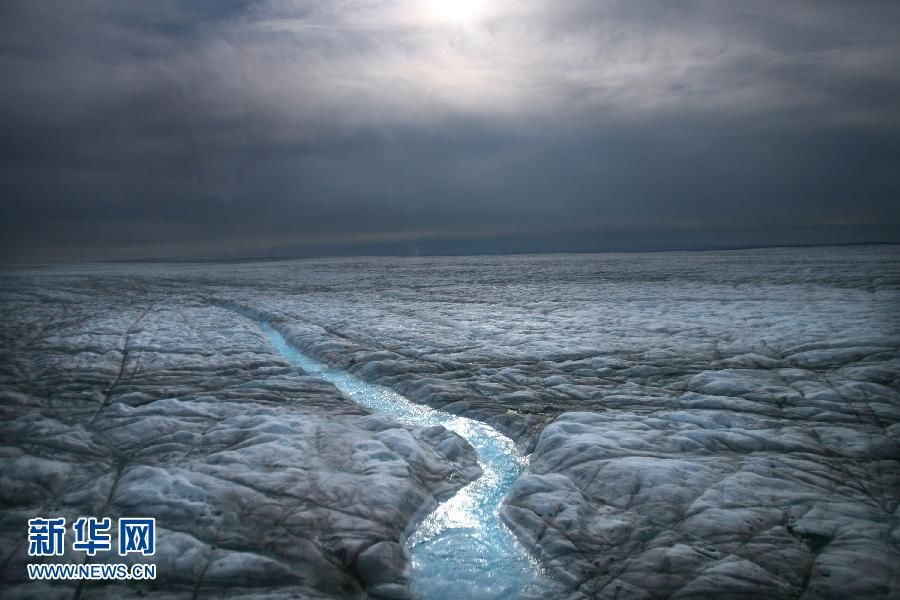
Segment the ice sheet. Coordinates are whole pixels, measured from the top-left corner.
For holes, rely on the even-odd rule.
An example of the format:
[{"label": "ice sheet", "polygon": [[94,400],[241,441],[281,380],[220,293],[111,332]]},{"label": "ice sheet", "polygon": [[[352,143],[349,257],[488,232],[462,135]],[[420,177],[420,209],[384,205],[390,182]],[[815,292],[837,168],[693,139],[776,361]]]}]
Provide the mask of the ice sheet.
[{"label": "ice sheet", "polygon": [[[225,303],[251,308],[307,355],[425,405],[484,421],[512,438],[532,462],[507,499],[504,517],[520,538],[568,588],[571,597],[764,593],[772,597],[892,597],[898,591],[898,490],[900,486],[900,260],[896,246],[651,254],[341,259],[208,264],[90,265],[9,271],[3,273],[0,382],[3,416],[3,552],[15,554],[25,513],[42,508],[122,510],[139,481],[154,481],[153,507],[197,524],[183,555],[204,558],[224,550],[214,520],[241,513],[238,504],[222,503],[213,514],[209,500],[232,489],[249,490],[257,506],[285,506],[294,481],[316,482],[329,508],[369,493],[409,499],[363,515],[332,517],[322,508],[294,524],[301,534],[290,547],[304,559],[278,559],[293,572],[310,557],[327,557],[303,573],[330,573],[354,594],[365,589],[350,560],[377,541],[401,544],[402,533],[434,495],[451,495],[475,464],[452,435],[439,440],[364,412],[320,380],[301,376],[273,352],[254,327],[216,306]],[[122,476],[137,466],[153,468],[110,496],[120,455],[128,457]],[[274,543],[239,529],[233,547],[247,553]],[[401,429],[420,441],[421,456],[395,440]],[[178,580],[187,589],[205,579],[183,567]],[[337,593],[310,578],[299,585],[310,593]],[[239,481],[221,479],[243,461],[248,464]],[[377,449],[388,439],[409,454]],[[262,564],[246,568],[248,574],[276,572]],[[392,547],[379,547],[371,556],[395,556]],[[359,482],[370,472],[388,485]],[[275,590],[296,585],[273,576]],[[289,458],[270,463],[275,447]],[[376,531],[360,541],[352,531]],[[117,447],[114,456],[97,438]]]}]

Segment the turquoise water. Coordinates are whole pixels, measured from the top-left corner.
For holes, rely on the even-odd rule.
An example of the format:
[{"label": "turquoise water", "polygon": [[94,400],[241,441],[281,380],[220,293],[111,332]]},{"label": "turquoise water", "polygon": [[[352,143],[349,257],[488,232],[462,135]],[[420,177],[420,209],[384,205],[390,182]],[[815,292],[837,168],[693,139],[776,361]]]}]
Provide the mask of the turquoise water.
[{"label": "turquoise water", "polygon": [[405,423],[421,426],[441,425],[465,438],[477,450],[483,475],[440,505],[420,523],[405,543],[412,560],[414,595],[425,600],[480,598],[499,598],[540,597],[546,583],[541,567],[527,552],[499,518],[499,507],[507,491],[527,463],[518,453],[512,440],[482,422],[445,413],[413,402],[388,388],[367,383],[345,371],[331,368],[305,355],[289,344],[279,332],[263,321],[255,321],[276,349],[290,362],[309,374],[330,381],[345,395],[360,405]]}]

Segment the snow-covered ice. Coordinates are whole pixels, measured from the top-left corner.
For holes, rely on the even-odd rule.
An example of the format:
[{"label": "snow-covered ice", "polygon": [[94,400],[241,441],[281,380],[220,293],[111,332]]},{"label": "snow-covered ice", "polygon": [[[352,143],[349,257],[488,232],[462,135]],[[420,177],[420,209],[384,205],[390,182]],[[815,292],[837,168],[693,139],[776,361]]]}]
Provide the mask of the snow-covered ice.
[{"label": "snow-covered ice", "polygon": [[[179,593],[341,596],[408,593],[405,536],[425,512],[478,475],[474,451],[451,431],[413,426],[360,408],[322,379],[306,376],[285,362],[252,322],[222,307],[241,306],[274,325],[303,353],[428,406],[484,421],[512,438],[531,461],[505,500],[503,519],[572,597],[896,597],[900,590],[900,251],[889,246],[684,253],[427,258],[373,258],[194,264],[109,264],[6,270],[0,283],[4,319],[0,327],[2,578],[10,593],[39,589],[21,580],[25,518],[38,513],[113,515],[152,511],[161,521],[158,587],[173,585]],[[120,584],[92,591],[113,597],[124,588]],[[72,588],[42,587],[68,597]]]},{"label": "snow-covered ice", "polygon": [[[65,516],[70,523],[80,516],[154,516],[157,520],[157,580],[142,587],[182,596],[349,597],[408,597],[408,558],[399,542],[412,519],[480,474],[473,448],[443,427],[412,427],[362,410],[322,379],[304,375],[281,358],[251,322],[228,311],[164,295],[148,298],[150,310],[86,288],[72,303],[46,307],[20,286],[4,324],[3,412],[0,487],[4,597],[72,597],[72,585],[39,586],[25,581],[26,519],[36,516]],[[85,556],[69,548],[61,562],[81,561]],[[96,592],[119,598],[123,590],[111,586]]]}]

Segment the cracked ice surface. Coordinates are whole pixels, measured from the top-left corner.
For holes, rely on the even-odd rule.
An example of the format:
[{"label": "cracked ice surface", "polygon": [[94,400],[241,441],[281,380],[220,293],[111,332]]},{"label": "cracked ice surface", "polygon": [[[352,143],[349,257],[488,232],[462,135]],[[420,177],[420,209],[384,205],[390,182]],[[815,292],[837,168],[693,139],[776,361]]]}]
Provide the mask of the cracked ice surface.
[{"label": "cracked ice surface", "polygon": [[[162,281],[148,283],[120,274],[57,274],[7,278],[4,286],[0,391],[3,421],[0,431],[0,560],[3,597],[72,598],[75,585],[30,583],[25,579],[26,519],[36,516],[65,516],[70,524],[80,516],[154,516],[157,520],[157,581],[144,584],[85,586],[82,598],[109,597],[163,590],[168,597],[404,597],[408,595],[408,559],[400,542],[405,529],[439,498],[445,498],[479,474],[474,452],[462,439],[441,427],[414,428],[371,414],[341,396],[333,386],[289,367],[247,318],[185,298]],[[81,562],[85,556],[69,548],[62,562]],[[114,551],[97,560],[121,561]]]},{"label": "cracked ice surface", "polygon": [[[752,595],[774,597],[891,597],[900,593],[900,531],[898,527],[900,412],[900,258],[896,247],[785,249],[722,253],[438,259],[397,263],[378,259],[320,264],[320,286],[286,302],[275,298],[261,304],[290,323],[297,342],[312,353],[427,404],[487,420],[534,451],[529,472],[511,489],[503,515],[520,537],[578,597]],[[337,279],[344,268],[358,277],[351,287]]]},{"label": "cracked ice surface", "polygon": [[[897,247],[778,249],[728,252],[405,259],[380,258],[195,265],[99,265],[6,273],[4,280],[3,378],[5,420],[40,419],[55,410],[60,424],[81,411],[80,430],[57,436],[63,424],[45,425],[43,455],[19,440],[15,450],[48,461],[3,472],[33,473],[34,480],[17,484],[17,497],[39,496],[76,461],[93,461],[89,423],[100,406],[108,405],[94,425],[115,416],[114,407],[182,397],[175,379],[211,370],[218,389],[232,390],[234,372],[246,372],[246,380],[265,380],[261,369],[285,367],[235,320],[199,329],[193,321],[216,303],[253,308],[307,354],[428,405],[487,421],[533,452],[529,469],[507,497],[504,519],[569,589],[570,597],[724,596],[813,597],[895,597],[900,589],[898,509],[900,482],[900,258]],[[151,358],[164,366],[154,382],[133,353],[121,370],[122,334],[152,301],[193,307],[183,316],[157,315],[153,343],[169,345]],[[78,306],[95,302],[89,328],[77,323]],[[321,414],[360,411],[351,404],[328,404]],[[217,355],[225,345],[244,356]],[[54,352],[66,360],[66,378]],[[18,529],[3,541],[20,540]]]}]

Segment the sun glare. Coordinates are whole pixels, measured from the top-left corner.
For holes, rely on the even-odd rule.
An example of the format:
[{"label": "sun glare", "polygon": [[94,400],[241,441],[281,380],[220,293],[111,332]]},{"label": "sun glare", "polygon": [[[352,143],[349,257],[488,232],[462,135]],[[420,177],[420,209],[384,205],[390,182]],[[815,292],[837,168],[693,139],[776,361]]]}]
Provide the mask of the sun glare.
[{"label": "sun glare", "polygon": [[483,12],[484,6],[483,0],[429,0],[429,7],[432,14],[435,18],[442,21],[463,24],[469,23],[479,18]]}]

